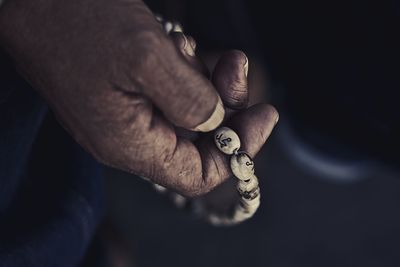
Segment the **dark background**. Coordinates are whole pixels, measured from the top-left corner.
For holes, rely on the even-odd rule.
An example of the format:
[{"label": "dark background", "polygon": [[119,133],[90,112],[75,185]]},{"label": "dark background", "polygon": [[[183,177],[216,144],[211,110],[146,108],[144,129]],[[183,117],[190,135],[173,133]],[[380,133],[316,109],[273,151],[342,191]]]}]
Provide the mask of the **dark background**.
[{"label": "dark background", "polygon": [[261,178],[262,205],[253,219],[237,227],[217,228],[205,224],[184,211],[178,209],[164,196],[157,194],[147,182],[112,170],[107,170],[110,219],[129,247],[128,251],[137,266],[270,266],[274,267],[315,266],[400,266],[400,181],[398,152],[400,147],[400,116],[397,93],[399,89],[399,26],[400,6],[398,1],[357,2],[353,1],[209,1],[176,1],[147,1],[151,8],[165,17],[182,23],[186,32],[197,40],[201,52],[226,50],[234,48],[244,50],[249,56],[261,62],[270,83],[267,101],[275,105],[280,112],[280,123],[256,160],[257,172]]}]

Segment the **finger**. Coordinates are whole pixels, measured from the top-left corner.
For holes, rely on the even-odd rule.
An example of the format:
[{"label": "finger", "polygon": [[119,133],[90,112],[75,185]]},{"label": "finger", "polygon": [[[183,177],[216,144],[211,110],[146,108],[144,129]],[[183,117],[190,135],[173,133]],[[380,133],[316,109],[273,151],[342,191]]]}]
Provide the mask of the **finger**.
[{"label": "finger", "polygon": [[181,51],[182,55],[189,58],[189,59],[194,56],[195,56],[195,51],[192,46],[189,40],[186,35],[181,32],[178,32],[174,31],[176,32],[171,32],[169,35],[178,49]]},{"label": "finger", "polygon": [[[140,77],[133,77],[133,79],[138,81],[143,93],[164,113],[165,117],[175,125],[187,129],[206,132],[215,129],[222,121],[224,117],[224,110],[221,99],[212,84],[198,71],[189,64],[182,56],[173,43],[169,40],[162,40],[163,46],[162,51],[150,49],[151,54],[145,55],[143,60],[136,65],[141,69],[135,71],[142,74]],[[150,68],[154,72],[148,72]]]},{"label": "finger", "polygon": [[196,44],[193,38],[184,34],[181,32],[172,32],[171,31],[170,36],[175,45],[188,62],[190,65],[201,73],[206,77],[209,77],[209,72],[207,68],[203,62],[195,55],[195,48]]},{"label": "finger", "polygon": [[[241,139],[246,140],[242,143],[241,150],[246,151],[251,157],[255,157],[261,148],[260,144],[265,142],[268,138],[279,119],[279,115],[277,111],[273,106],[266,104],[260,103],[262,104],[257,104],[247,109],[245,113],[239,113],[232,118],[229,122],[228,125],[239,135]],[[256,124],[260,127],[251,127],[252,124]]]},{"label": "finger", "polygon": [[[152,181],[168,188],[172,188],[176,190],[180,193],[189,196],[194,196],[203,194],[209,191],[232,175],[229,165],[229,157],[218,150],[214,143],[212,135],[209,135],[199,142],[196,146],[188,140],[181,138],[177,138],[160,117],[153,118],[152,128],[148,131],[146,135],[159,142],[152,148],[157,156],[151,157],[154,164],[151,172],[147,174]],[[273,107],[263,104],[259,104],[246,110],[232,118],[232,128],[239,134],[242,144],[242,149],[248,152],[252,157],[256,154],[265,142],[274,127],[277,116],[277,112]]]},{"label": "finger", "polygon": [[195,40],[192,36],[188,35],[187,36],[187,37],[190,43],[193,50],[196,51],[197,45],[196,41]]},{"label": "finger", "polygon": [[217,63],[212,76],[212,81],[220,95],[223,102],[227,107],[234,109],[241,109],[247,107],[249,99],[247,78],[248,66],[248,59],[244,53],[238,50],[233,50],[223,54]]},{"label": "finger", "polygon": [[[233,116],[227,125],[235,131],[239,135],[241,142],[240,150],[245,151],[253,158],[255,157],[270,135],[275,125],[278,118],[278,114],[275,108],[266,104],[257,104]],[[204,162],[203,163],[205,173],[209,175],[205,177],[206,185],[203,192],[205,193],[212,189],[233,175],[230,168],[230,157],[222,153],[215,145],[213,139],[212,142],[208,141],[199,146],[200,150],[209,155],[208,157],[203,157]],[[214,175],[216,171],[218,175]]]}]

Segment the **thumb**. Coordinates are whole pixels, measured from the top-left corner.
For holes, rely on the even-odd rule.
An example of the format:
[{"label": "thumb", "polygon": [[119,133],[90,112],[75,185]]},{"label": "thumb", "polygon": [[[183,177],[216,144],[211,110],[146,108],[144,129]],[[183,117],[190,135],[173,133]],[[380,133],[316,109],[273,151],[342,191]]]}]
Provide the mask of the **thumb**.
[{"label": "thumb", "polygon": [[146,74],[147,78],[142,85],[144,94],[151,99],[154,105],[161,110],[166,118],[175,125],[191,130],[206,132],[215,129],[223,120],[225,111],[220,97],[210,81],[197,70],[190,65],[173,43],[171,39],[167,35],[159,42],[160,48],[155,53],[146,60],[147,65],[146,70],[151,69],[151,74]]}]

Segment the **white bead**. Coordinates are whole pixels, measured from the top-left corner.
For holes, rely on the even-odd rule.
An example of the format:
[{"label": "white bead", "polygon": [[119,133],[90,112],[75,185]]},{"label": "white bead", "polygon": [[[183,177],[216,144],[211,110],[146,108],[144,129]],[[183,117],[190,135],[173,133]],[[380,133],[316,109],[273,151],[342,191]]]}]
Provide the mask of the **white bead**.
[{"label": "white bead", "polygon": [[172,30],[173,28],[173,24],[170,22],[168,21],[164,23],[164,28],[165,32],[169,34]]},{"label": "white bead", "polygon": [[243,152],[238,152],[238,153],[232,156],[230,161],[231,169],[233,173],[238,179],[243,180],[247,180],[251,178],[254,174],[254,163],[253,161],[247,153]]},{"label": "white bead", "polygon": [[241,202],[241,206],[243,206],[245,208],[252,206],[253,207],[258,207],[260,203],[260,200],[261,198],[259,193],[254,199],[247,199],[243,197],[241,197],[240,202]]},{"label": "white bead", "polygon": [[164,193],[168,191],[167,190],[166,188],[162,186],[157,184],[153,184],[154,187],[156,191],[160,193]]},{"label": "white bead", "polygon": [[254,215],[254,212],[251,212],[247,210],[241,209],[237,209],[234,214],[233,216],[233,220],[237,223],[243,222],[244,221],[250,218]]},{"label": "white bead", "polygon": [[181,24],[177,22],[175,22],[174,24],[173,22],[173,27],[172,31],[175,32],[179,32],[183,33],[183,28]]},{"label": "white bead", "polygon": [[214,135],[214,141],[219,150],[226,154],[231,155],[235,153],[240,147],[240,140],[238,135],[231,129],[227,127],[223,127],[218,129],[217,129]]},{"label": "white bead", "polygon": [[249,192],[256,189],[259,186],[258,179],[253,175],[250,179],[245,181],[240,179],[237,185],[237,189],[241,194],[244,192]]},{"label": "white bead", "polygon": [[246,206],[245,209],[248,212],[254,214],[256,212],[260,205],[260,202],[254,202],[254,204]]},{"label": "white bead", "polygon": [[254,199],[260,195],[260,190],[258,186],[255,190],[248,192],[244,192],[241,196],[241,197],[243,201],[247,201],[251,200],[250,201]]},{"label": "white bead", "polygon": [[173,201],[175,205],[179,208],[183,208],[185,205],[187,201],[187,199],[181,195],[176,193],[173,193],[172,198]]}]

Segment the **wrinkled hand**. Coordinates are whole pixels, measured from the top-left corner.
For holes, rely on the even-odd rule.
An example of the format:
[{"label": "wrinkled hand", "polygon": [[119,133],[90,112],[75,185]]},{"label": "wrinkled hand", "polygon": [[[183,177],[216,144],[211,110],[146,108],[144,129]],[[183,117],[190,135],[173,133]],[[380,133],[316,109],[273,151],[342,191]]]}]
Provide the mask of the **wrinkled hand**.
[{"label": "wrinkled hand", "polygon": [[175,126],[196,131],[209,131],[215,129],[225,117],[219,94],[227,107],[243,110],[233,116],[228,123],[241,137],[243,150],[254,156],[265,142],[277,119],[277,113],[271,106],[260,104],[245,110],[248,98],[246,72],[247,59],[243,53],[234,50],[222,56],[213,73],[212,82],[205,78],[200,69],[191,60],[191,56],[180,52],[184,47],[183,36],[168,37],[142,0],[72,0],[66,1],[44,0],[8,0],[0,9],[0,39],[2,47],[10,54],[22,75],[44,96],[62,124],[79,143],[97,159],[105,164],[149,178],[154,182],[189,196],[205,193],[231,176],[226,156],[221,154],[214,145],[210,134],[204,134],[194,142],[176,135]]}]

